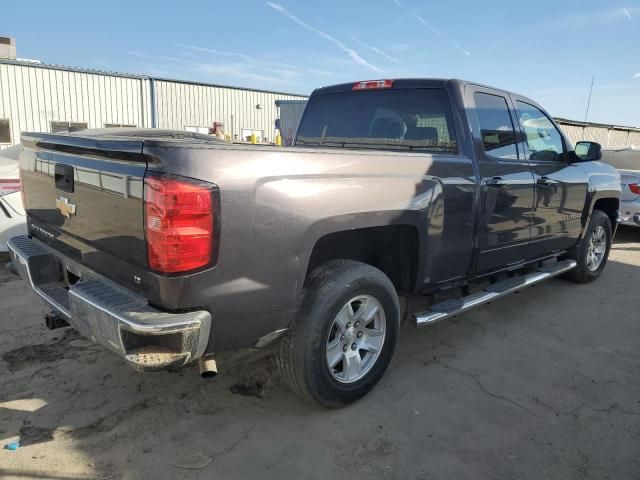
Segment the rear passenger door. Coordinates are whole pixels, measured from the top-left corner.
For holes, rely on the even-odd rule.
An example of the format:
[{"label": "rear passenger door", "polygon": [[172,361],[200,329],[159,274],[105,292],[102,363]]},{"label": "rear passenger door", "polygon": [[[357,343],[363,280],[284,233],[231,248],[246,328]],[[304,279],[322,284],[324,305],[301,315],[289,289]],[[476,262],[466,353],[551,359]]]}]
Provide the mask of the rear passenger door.
[{"label": "rear passenger door", "polygon": [[466,101],[470,108],[470,118],[481,180],[481,204],[478,229],[478,256],[476,264],[476,272],[481,273],[500,269],[506,266],[519,263],[526,259],[530,235],[531,218],[534,200],[534,179],[528,163],[524,157],[523,147],[518,142],[516,116],[509,97],[503,92],[481,87],[469,86],[466,93]]},{"label": "rear passenger door", "polygon": [[531,242],[528,253],[528,258],[535,258],[554,252],[568,249],[575,245],[582,231],[583,213],[587,196],[588,181],[585,173],[579,164],[571,163],[567,141],[555,124],[543,110],[526,99],[522,99],[515,97],[514,101],[524,141],[524,150],[535,178],[536,192],[532,218]]}]

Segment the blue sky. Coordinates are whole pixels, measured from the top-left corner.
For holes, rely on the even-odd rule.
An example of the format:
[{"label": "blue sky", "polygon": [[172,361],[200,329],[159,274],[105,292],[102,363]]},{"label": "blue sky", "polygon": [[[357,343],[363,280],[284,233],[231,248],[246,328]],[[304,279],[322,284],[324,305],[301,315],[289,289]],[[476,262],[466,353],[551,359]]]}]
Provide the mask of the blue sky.
[{"label": "blue sky", "polygon": [[0,34],[17,38],[18,56],[59,64],[309,94],[317,86],[364,79],[410,77],[464,78],[516,91],[541,102],[553,115],[583,120],[592,74],[596,78],[588,120],[640,127],[640,1],[540,0],[534,2],[437,0],[327,0],[320,2],[237,0],[228,2],[200,1],[181,2],[159,0],[152,2],[111,0],[102,2],[3,0],[3,23]]}]

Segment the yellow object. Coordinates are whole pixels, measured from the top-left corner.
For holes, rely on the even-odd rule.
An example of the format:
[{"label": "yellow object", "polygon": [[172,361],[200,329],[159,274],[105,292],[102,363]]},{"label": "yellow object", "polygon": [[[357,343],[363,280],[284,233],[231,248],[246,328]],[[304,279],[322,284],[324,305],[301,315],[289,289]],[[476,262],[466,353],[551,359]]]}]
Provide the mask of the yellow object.
[{"label": "yellow object", "polygon": [[251,144],[257,144],[257,135],[255,134],[251,134],[250,140],[251,138]]},{"label": "yellow object", "polygon": [[282,140],[281,135],[277,135],[275,140],[275,144],[278,146],[281,146],[282,144]]}]

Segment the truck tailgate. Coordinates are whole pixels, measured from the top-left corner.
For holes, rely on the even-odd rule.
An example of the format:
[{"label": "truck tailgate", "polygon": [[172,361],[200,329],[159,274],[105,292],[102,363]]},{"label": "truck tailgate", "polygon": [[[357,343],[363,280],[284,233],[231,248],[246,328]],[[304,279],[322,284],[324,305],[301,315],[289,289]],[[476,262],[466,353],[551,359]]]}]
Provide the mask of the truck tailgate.
[{"label": "truck tailgate", "polygon": [[[31,234],[63,251],[70,256],[96,268],[109,277],[119,280],[124,265],[126,270],[146,267],[146,261],[143,222],[143,180],[147,165],[142,152],[143,140],[106,138],[99,135],[78,136],[41,134],[24,134],[22,138],[24,149],[21,155],[21,173],[25,205]],[[133,275],[124,275],[130,279]]]}]

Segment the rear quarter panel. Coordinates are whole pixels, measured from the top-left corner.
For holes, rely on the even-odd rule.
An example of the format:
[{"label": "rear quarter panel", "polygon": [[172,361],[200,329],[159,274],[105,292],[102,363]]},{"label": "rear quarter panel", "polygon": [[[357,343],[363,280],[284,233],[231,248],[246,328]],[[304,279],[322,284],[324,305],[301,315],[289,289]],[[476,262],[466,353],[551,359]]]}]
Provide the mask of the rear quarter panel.
[{"label": "rear quarter panel", "polygon": [[471,159],[461,155],[449,155],[319,149],[222,146],[180,148],[148,142],[145,146],[149,169],[179,174],[212,182],[220,188],[221,210],[221,227],[218,262],[214,268],[182,279],[169,279],[156,276],[157,292],[167,293],[155,299],[169,306],[207,307],[213,314],[213,344],[231,348],[245,346],[271,331],[288,326],[296,309],[312,250],[318,239],[329,233],[367,227],[401,224],[415,226],[421,244],[420,281],[444,279],[465,274],[471,261],[474,205],[476,183]]},{"label": "rear quarter panel", "polygon": [[[603,199],[616,199],[619,203],[621,196],[621,190],[620,175],[614,168],[607,164],[598,161],[586,162],[579,164],[586,176],[588,181],[588,190],[585,207],[585,220],[583,223],[583,233],[588,226],[591,213],[597,201]],[[616,227],[616,219],[612,219],[612,227]]]}]

